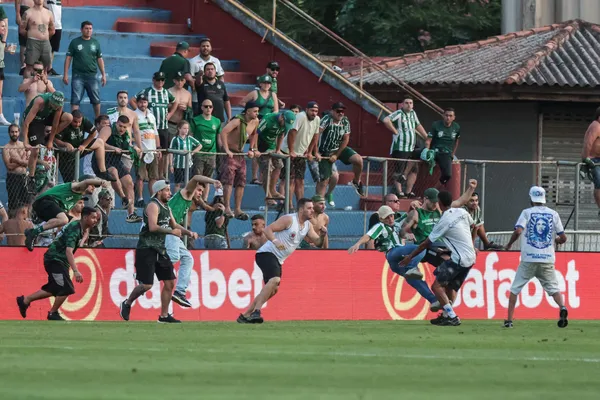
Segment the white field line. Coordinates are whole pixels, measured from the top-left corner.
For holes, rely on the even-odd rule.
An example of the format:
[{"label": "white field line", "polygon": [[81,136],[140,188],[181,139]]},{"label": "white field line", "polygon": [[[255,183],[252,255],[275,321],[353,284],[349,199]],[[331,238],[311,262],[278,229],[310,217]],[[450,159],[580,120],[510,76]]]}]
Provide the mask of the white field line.
[{"label": "white field line", "polygon": [[184,349],[158,348],[112,347],[108,346],[90,347],[62,346],[54,345],[36,345],[28,344],[22,345],[4,344],[0,344],[0,349],[49,349],[75,351],[78,352],[82,351],[95,350],[99,351],[106,350],[116,351],[147,352],[169,352],[182,351],[192,353],[227,354],[235,352],[239,352],[247,354],[259,354],[298,356],[322,356],[356,358],[386,358],[409,359],[440,360],[488,361],[498,361],[521,362],[529,361],[534,362],[565,362],[588,363],[600,363],[600,358],[578,357],[554,357],[534,356],[512,357],[457,355],[416,354],[384,353],[356,352],[334,351],[287,351],[274,349],[270,350],[249,350],[237,348],[231,350],[221,349]]}]

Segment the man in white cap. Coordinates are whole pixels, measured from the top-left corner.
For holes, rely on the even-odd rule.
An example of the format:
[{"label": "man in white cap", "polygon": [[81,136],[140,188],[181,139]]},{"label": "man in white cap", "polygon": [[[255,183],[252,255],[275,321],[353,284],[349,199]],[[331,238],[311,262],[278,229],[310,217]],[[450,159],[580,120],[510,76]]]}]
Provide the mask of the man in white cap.
[{"label": "man in white cap", "polygon": [[139,283],[132,291],[128,298],[120,304],[120,317],[128,322],[133,303],[136,299],[152,288],[155,274],[159,281],[163,281],[163,287],[161,293],[161,312],[158,318],[159,323],[181,323],[168,312],[174,287],[175,275],[173,264],[168,255],[165,242],[167,235],[197,237],[197,235],[178,224],[174,218],[168,203],[171,196],[170,186],[165,180],[159,180],[153,184],[154,195],[145,209],[143,215],[143,224],[140,232],[135,254],[135,260],[136,278]]},{"label": "man in white cap", "polygon": [[513,318],[517,297],[525,285],[532,279],[536,277],[548,295],[552,297],[560,308],[559,315],[558,327],[563,328],[568,325],[568,311],[564,304],[555,271],[555,251],[554,244],[559,245],[565,243],[567,240],[561,220],[557,212],[545,206],[546,201],[544,188],[534,185],[529,192],[532,207],[523,210],[518,219],[511,238],[506,246],[507,251],[524,231],[521,241],[521,260],[510,290],[507,320],[504,321],[504,327],[513,328]]}]

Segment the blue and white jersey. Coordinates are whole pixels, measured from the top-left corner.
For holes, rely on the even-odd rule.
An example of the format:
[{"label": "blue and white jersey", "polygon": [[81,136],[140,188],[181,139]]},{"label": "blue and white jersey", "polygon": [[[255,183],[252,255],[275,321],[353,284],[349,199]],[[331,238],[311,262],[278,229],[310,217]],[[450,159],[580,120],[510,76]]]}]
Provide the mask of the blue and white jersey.
[{"label": "blue and white jersey", "polygon": [[545,206],[536,206],[523,210],[516,224],[515,228],[522,228],[523,230],[521,237],[521,262],[553,263],[555,262],[555,250],[554,245],[556,236],[564,233],[563,225],[557,212]]}]

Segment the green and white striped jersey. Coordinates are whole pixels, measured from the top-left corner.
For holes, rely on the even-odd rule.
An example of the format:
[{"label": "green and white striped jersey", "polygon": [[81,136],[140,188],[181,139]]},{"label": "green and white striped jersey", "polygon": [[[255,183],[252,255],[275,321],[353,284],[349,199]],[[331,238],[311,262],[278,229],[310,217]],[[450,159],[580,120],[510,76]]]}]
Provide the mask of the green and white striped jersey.
[{"label": "green and white striped jersey", "polygon": [[482,213],[480,208],[478,206],[476,210],[471,211],[466,205],[462,207],[471,215],[475,225],[476,226],[478,227],[484,224],[484,222],[482,218]]},{"label": "green and white striped jersey", "polygon": [[375,241],[375,246],[377,250],[382,252],[386,252],[397,246],[401,246],[402,244],[396,231],[393,226],[389,226],[381,222],[379,222],[372,227],[367,233],[371,239]]},{"label": "green and white striped jersey", "polygon": [[[173,138],[170,144],[169,148],[175,150],[191,151],[200,145],[200,142],[192,136],[188,136],[184,138],[178,135]],[[186,156],[181,154],[174,154],[173,159],[173,164],[174,168],[182,169],[186,168]],[[188,168],[192,166],[191,156],[189,160]]]},{"label": "green and white striped jersey", "polygon": [[325,156],[328,156],[339,149],[343,139],[344,135],[352,133],[351,132],[350,122],[348,118],[344,116],[339,123],[336,123],[329,114],[324,116],[321,120],[320,128],[324,131],[320,134],[318,147],[319,153]]},{"label": "green and white striped jersey", "polygon": [[148,107],[155,117],[157,124],[157,129],[168,129],[168,122],[167,118],[169,105],[175,101],[175,97],[165,88],[158,90],[153,87],[149,87],[137,93],[136,97],[142,94],[144,94],[148,100]]},{"label": "green and white striped jersey", "polygon": [[411,152],[415,149],[416,143],[416,127],[421,125],[416,113],[413,109],[407,115],[402,108],[390,114],[389,117],[391,122],[395,124],[399,133],[394,135],[390,151],[391,155],[394,151]]}]

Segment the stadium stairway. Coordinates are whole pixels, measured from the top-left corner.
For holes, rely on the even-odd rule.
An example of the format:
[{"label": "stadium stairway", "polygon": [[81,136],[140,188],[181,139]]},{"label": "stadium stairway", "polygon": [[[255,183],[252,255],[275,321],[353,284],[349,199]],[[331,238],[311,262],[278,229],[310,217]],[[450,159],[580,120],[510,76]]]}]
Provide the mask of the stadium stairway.
[{"label": "stadium stairway", "polygon": [[[81,7],[63,7],[63,33],[61,43],[61,51],[56,54],[54,67],[60,74],[63,70],[66,50],[71,40],[80,36],[80,23],[86,19],[94,23],[94,36],[100,43],[108,77],[107,85],[101,89],[102,111],[115,106],[116,91],[127,90],[131,95],[150,85],[152,74],[158,70],[163,59],[173,53],[177,42],[185,40],[192,45],[192,54],[197,54],[200,39],[205,35],[188,35],[186,26],[170,23],[171,11],[138,8],[85,6]],[[364,213],[353,211],[359,209],[360,199],[352,187],[345,184],[348,179],[343,179],[335,193],[336,210],[328,210],[332,223],[330,227],[331,248],[346,248],[364,232]],[[5,54],[5,77],[3,95],[4,114],[9,121],[13,120],[15,112],[22,114],[25,107],[23,96],[16,90],[23,78],[19,76],[19,49],[15,54]],[[240,71],[240,63],[236,60],[221,60],[225,70],[228,89],[233,105],[238,104],[242,97],[254,87],[255,75]],[[110,229],[113,234],[120,235],[137,234],[141,224],[125,224],[125,214],[117,197],[115,208],[110,218]],[[261,186],[248,184],[243,199],[243,207],[251,215],[264,212],[264,192]],[[250,222],[231,220],[229,228],[233,248],[240,248],[243,234],[250,231]],[[9,19],[9,43],[17,43],[17,28],[14,23],[15,13],[14,4],[1,4]],[[131,247],[135,245],[135,238],[114,237],[105,243],[110,247]],[[204,212],[195,212],[192,228],[200,233],[204,233]],[[60,76],[51,78],[56,89],[64,92],[68,102],[70,98],[70,87],[65,86]],[[307,170],[305,196],[312,196],[316,189]],[[80,109],[89,118],[93,118],[93,110],[86,96]],[[8,143],[8,127],[0,127],[0,144]],[[5,188],[6,169],[4,163],[0,163],[0,187]],[[7,201],[7,190],[0,190],[0,199],[5,205]],[[268,211],[269,221],[274,221],[277,212]],[[381,187],[372,187],[370,193],[381,193]],[[344,166],[340,164],[342,175],[346,175]],[[214,48],[213,53],[219,56],[219,48]],[[200,238],[195,247],[202,247]],[[146,187],[145,199],[150,198]],[[140,20],[145,22],[140,30]],[[234,113],[241,110],[234,106]],[[248,161],[248,177],[251,169]]]}]

